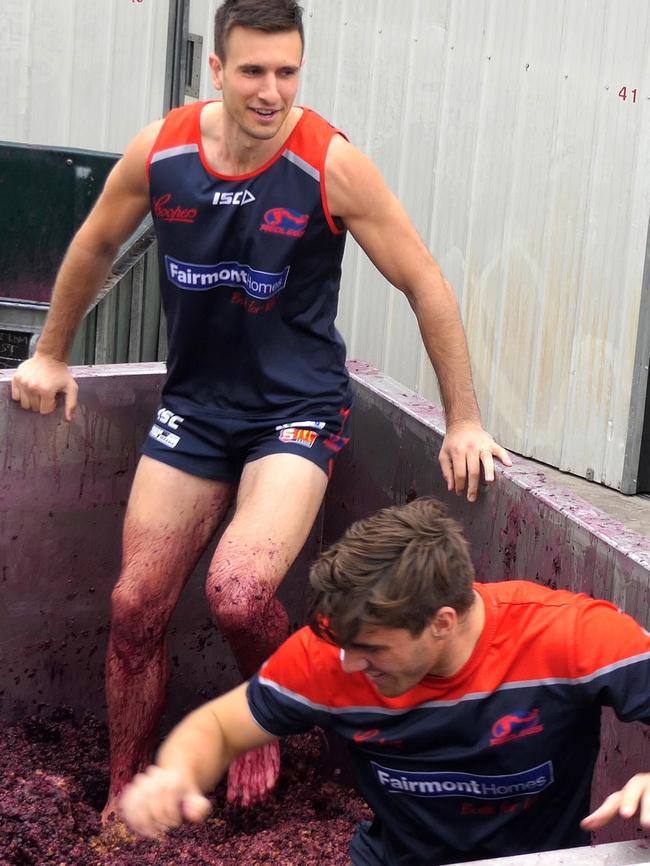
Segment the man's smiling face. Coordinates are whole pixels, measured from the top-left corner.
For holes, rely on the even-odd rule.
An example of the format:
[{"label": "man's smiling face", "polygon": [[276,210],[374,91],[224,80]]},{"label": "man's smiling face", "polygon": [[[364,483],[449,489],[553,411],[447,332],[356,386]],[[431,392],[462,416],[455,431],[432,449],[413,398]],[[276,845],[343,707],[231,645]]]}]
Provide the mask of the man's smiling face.
[{"label": "man's smiling face", "polygon": [[443,654],[444,642],[437,638],[431,625],[427,626],[420,635],[415,636],[408,630],[365,625],[351,642],[341,649],[341,664],[345,673],[364,673],[380,693],[388,697],[395,697],[403,694],[413,688],[428,674],[436,675],[436,667]]},{"label": "man's smiling face", "polygon": [[272,33],[236,26],[230,32],[227,39],[226,57],[224,61],[212,54],[210,60],[214,86],[222,92],[225,118],[236,125],[246,137],[256,140],[270,140],[279,132],[293,105],[298,87],[303,47],[299,33],[295,30]]}]

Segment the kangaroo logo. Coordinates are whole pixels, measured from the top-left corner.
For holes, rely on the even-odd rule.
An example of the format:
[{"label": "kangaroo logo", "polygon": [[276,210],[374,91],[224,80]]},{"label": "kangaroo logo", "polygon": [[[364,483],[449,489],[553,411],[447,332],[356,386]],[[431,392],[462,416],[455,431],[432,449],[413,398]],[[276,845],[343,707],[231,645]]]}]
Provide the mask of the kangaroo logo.
[{"label": "kangaroo logo", "polygon": [[268,233],[279,234],[294,237],[300,237],[304,235],[310,218],[308,214],[303,214],[291,209],[280,207],[268,209],[264,215],[264,221],[260,226],[260,230]]},{"label": "kangaroo logo", "polygon": [[491,729],[492,737],[490,741],[491,746],[501,745],[512,740],[539,733],[544,729],[540,721],[538,709],[534,709],[529,712],[517,711],[503,716],[496,721]]}]

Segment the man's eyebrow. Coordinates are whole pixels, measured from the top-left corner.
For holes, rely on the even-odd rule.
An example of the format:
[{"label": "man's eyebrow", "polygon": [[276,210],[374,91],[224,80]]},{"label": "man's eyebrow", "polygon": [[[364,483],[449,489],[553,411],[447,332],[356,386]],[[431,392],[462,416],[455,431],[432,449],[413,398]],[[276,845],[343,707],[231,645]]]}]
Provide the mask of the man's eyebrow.
[{"label": "man's eyebrow", "polygon": [[378,644],[374,644],[352,641],[347,644],[347,647],[355,649],[386,649],[388,645]]},{"label": "man's eyebrow", "polygon": [[[242,62],[235,67],[239,70],[252,69],[259,69],[266,70],[267,66],[263,63],[251,62]],[[279,66],[278,69],[283,70],[288,70],[298,72],[302,66],[294,64],[288,63]]]}]

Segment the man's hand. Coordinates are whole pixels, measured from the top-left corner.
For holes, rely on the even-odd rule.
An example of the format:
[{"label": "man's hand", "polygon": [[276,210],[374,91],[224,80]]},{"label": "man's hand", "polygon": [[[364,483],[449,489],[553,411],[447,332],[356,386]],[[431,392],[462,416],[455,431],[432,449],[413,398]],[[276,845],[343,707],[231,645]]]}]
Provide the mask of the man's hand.
[{"label": "man's hand", "polygon": [[496,443],[490,434],[486,433],[478,421],[456,421],[448,426],[439,457],[440,466],[449,491],[454,491],[461,496],[467,483],[467,499],[471,502],[476,500],[482,464],[486,482],[494,482],[494,466],[493,457],[497,457],[506,466],[513,465],[508,452]]},{"label": "man's hand", "polygon": [[65,363],[37,353],[34,356],[20,364],[11,382],[12,399],[21,403],[22,408],[45,415],[53,412],[56,407],[56,395],[64,392],[65,398],[64,412],[66,421],[70,421],[77,404],[78,386]]},{"label": "man's hand", "polygon": [[646,829],[650,828],[650,773],[641,773],[632,777],[621,790],[613,793],[593,812],[582,820],[580,826],[587,831],[594,831],[604,826],[617,815],[626,818],[631,818],[639,811],[639,823]]},{"label": "man's hand", "polygon": [[136,775],[130,784],[125,788],[120,800],[119,807],[122,818],[136,833],[147,838],[158,838],[170,830],[179,826],[185,821],[196,823],[202,822],[211,813],[211,805],[198,787],[177,770],[165,769],[152,765],[143,773]]}]

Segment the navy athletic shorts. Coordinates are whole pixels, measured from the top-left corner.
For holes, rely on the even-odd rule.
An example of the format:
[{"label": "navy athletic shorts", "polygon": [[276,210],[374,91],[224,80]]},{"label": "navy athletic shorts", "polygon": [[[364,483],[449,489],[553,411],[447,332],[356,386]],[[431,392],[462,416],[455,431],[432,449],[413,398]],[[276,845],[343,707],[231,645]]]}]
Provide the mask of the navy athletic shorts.
[{"label": "navy athletic shorts", "polygon": [[163,404],[158,408],[155,421],[141,450],[142,454],[198,477],[228,482],[237,482],[245,464],[267,455],[279,453],[297,454],[316,464],[330,477],[335,456],[349,441],[349,407],[338,410],[310,410],[305,414],[284,420],[271,420],[267,418],[233,417],[193,410],[191,416],[185,409],[182,414],[175,413]]}]

